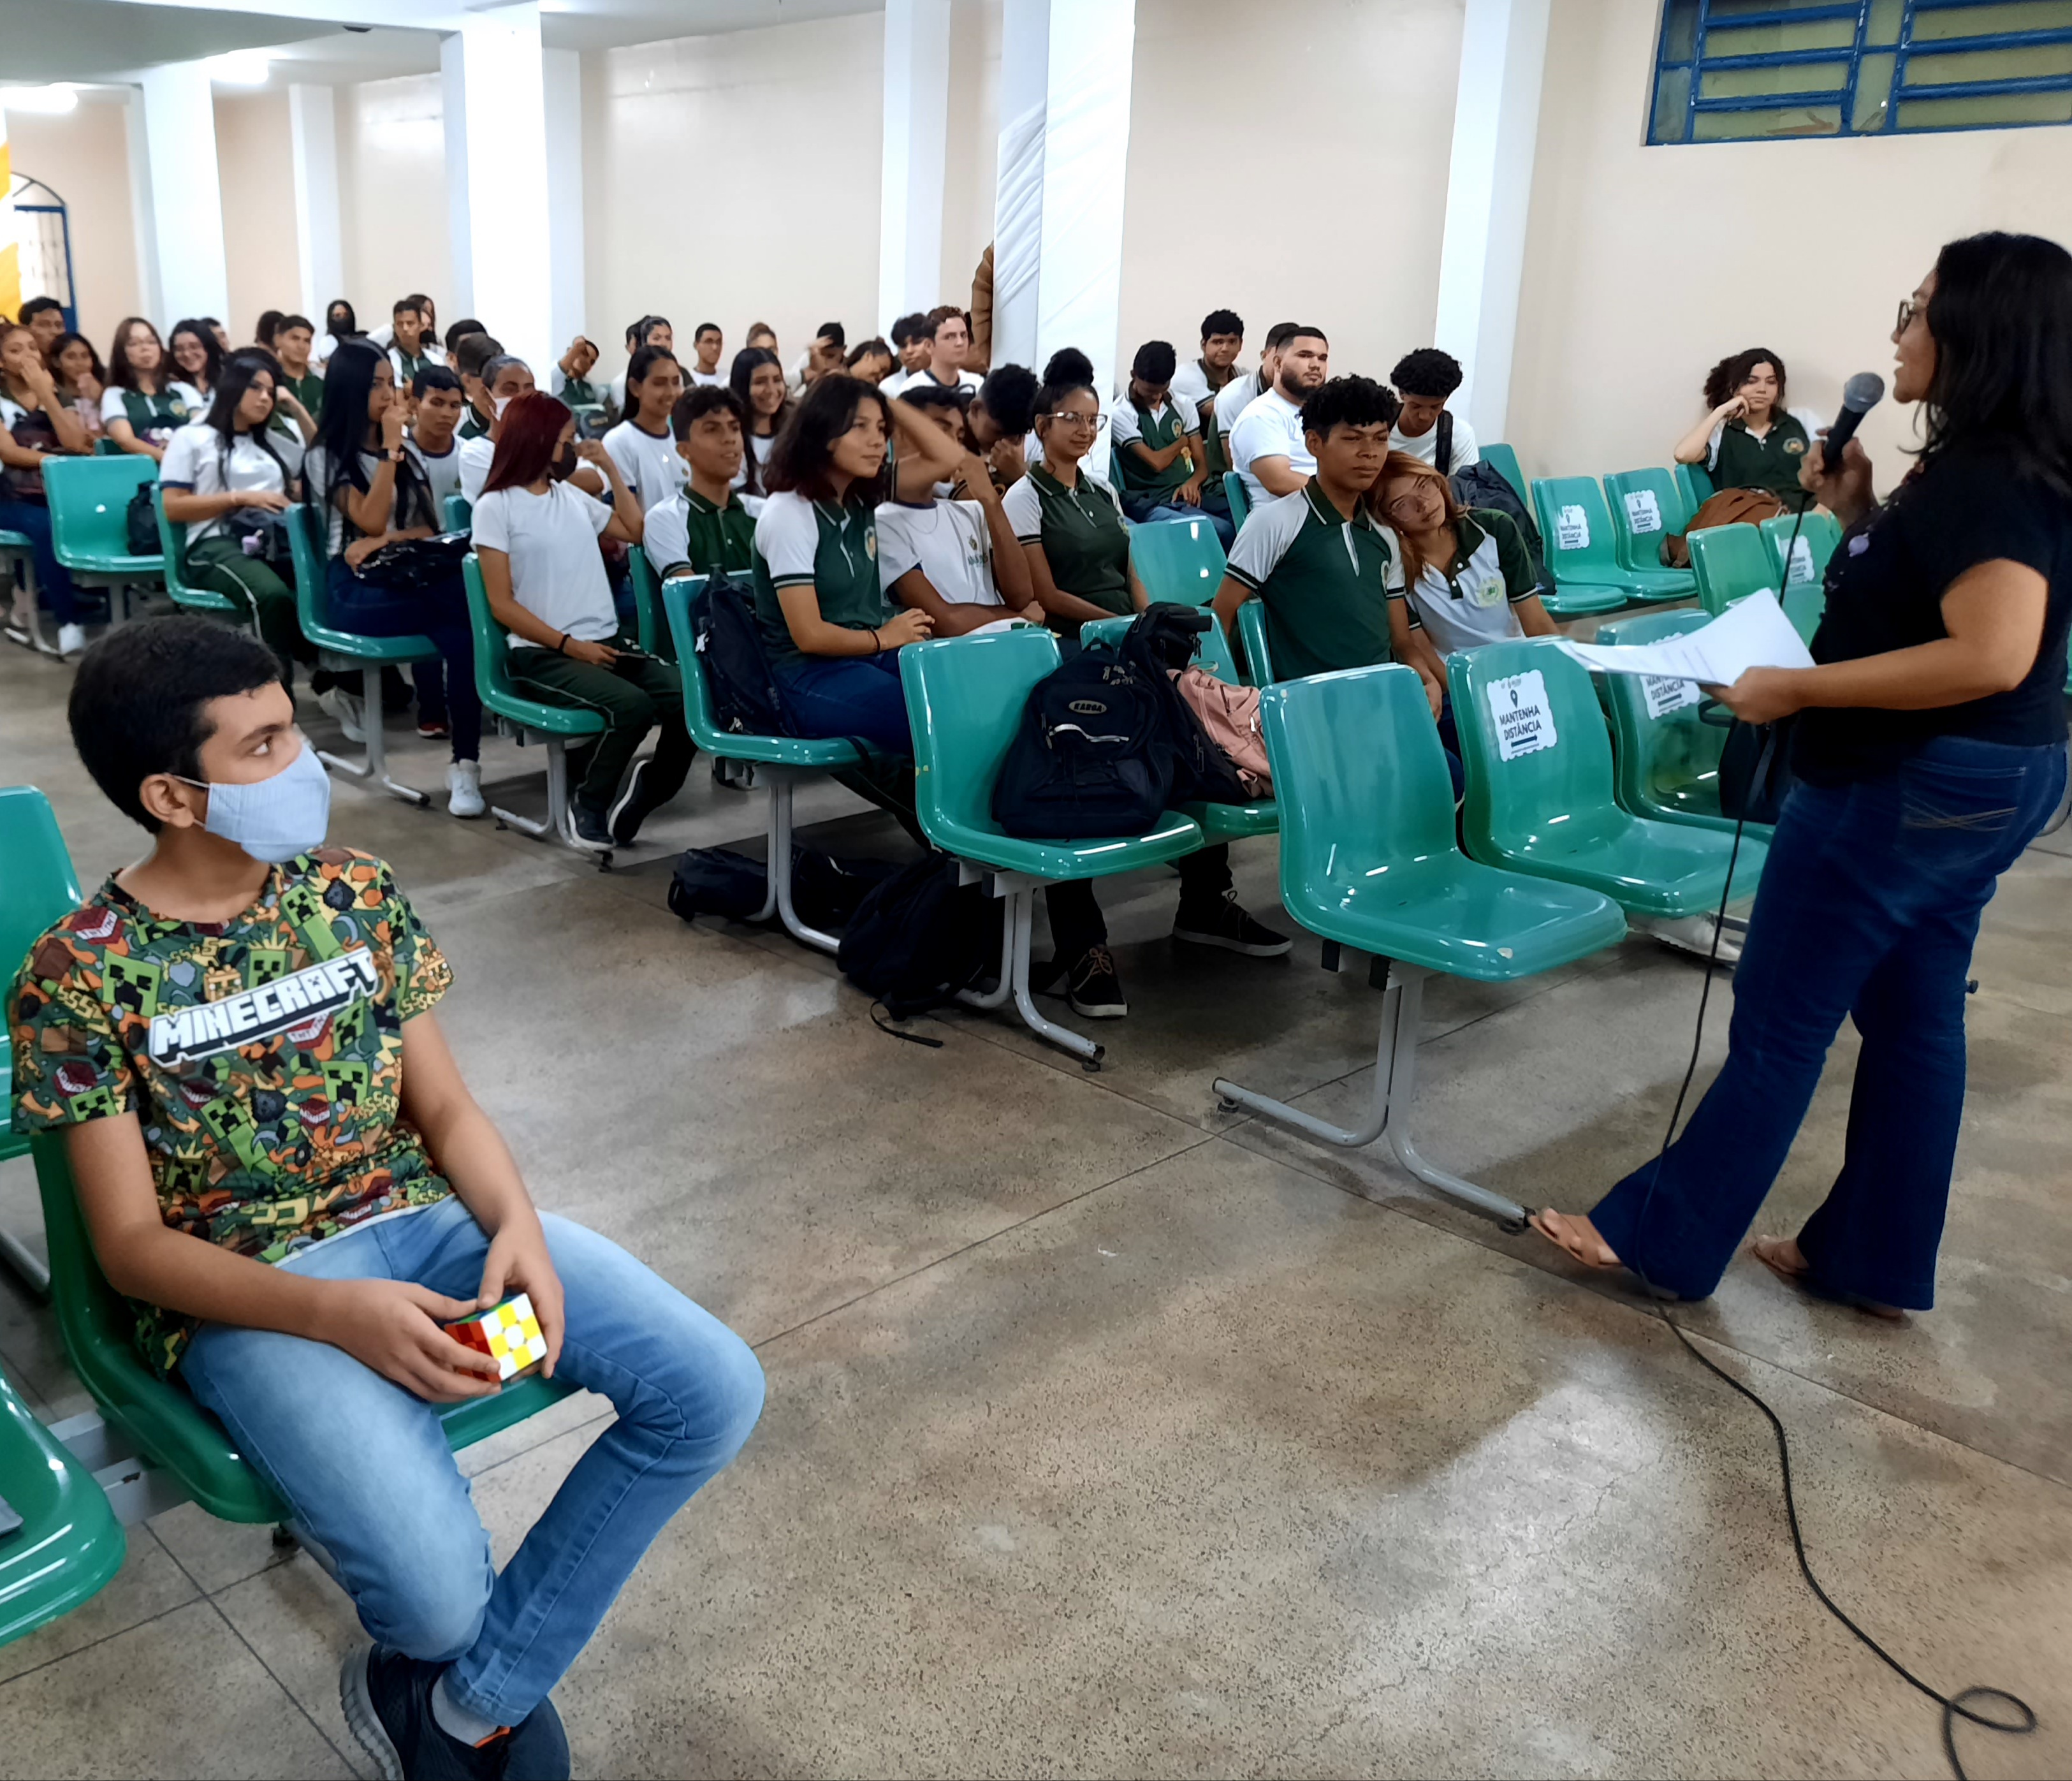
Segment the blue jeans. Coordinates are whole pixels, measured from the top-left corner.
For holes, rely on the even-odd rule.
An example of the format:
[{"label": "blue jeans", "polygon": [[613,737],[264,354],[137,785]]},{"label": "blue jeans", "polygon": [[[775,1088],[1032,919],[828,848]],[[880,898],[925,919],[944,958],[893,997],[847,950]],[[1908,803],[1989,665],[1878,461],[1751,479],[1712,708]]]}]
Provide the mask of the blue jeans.
[{"label": "blue jeans", "polygon": [[372,637],[423,635],[438,649],[445,672],[445,712],[450,723],[452,759],[458,760],[479,759],[483,711],[475,678],[473,634],[460,570],[428,587],[405,592],[356,575],[342,556],[331,559],[327,582],[331,617],[339,629]]},{"label": "blue jeans", "polygon": [[[735,1456],[758,1418],[765,1387],[758,1360],[741,1339],[608,1240],[550,1214],[542,1222],[565,1294],[566,1331],[556,1375],[609,1397],[619,1414],[576,1464],[500,1576],[469,1489],[448,1448],[434,1407],[334,1347],[277,1332],[210,1323],[195,1335],[179,1374],[333,1559],[367,1631],[382,1647],[452,1665],[449,1684],[460,1705],[495,1724],[516,1725],[547,1695],[586,1645],[653,1539],[688,1499]],[[479,1291],[489,1239],[457,1198],[335,1239],[282,1265],[312,1278],[394,1278],[465,1299]]]},{"label": "blue jeans", "polygon": [[865,656],[820,657],[773,665],[794,734],[804,738],[860,738],[887,753],[911,756],[914,746],[895,650]]},{"label": "blue jeans", "polygon": [[1121,497],[1124,516],[1135,524],[1179,520],[1207,520],[1211,523],[1222,545],[1227,549],[1235,540],[1235,529],[1224,506],[1219,500],[1211,504],[1205,492],[1204,500],[1199,506],[1161,503],[1149,496],[1124,495]]},{"label": "blue jeans", "polygon": [[1728,1059],[1684,1132],[1657,1166],[1653,1160],[1619,1183],[1590,1214],[1606,1243],[1650,1282],[1691,1298],[1710,1294],[1769,1191],[1805,1114],[1843,1016],[1852,1017],[1863,1041],[1852,1089],[1844,1165],[1827,1197],[1798,1236],[1817,1289],[1904,1308],[1930,1307],[1965,1088],[1964,1006],[1969,962],[1981,913],[1997,882],[2052,814],[2065,788],[2065,750],[1934,738],[1890,774],[1840,786],[1799,785],[1786,803],[1766,865],[1735,982]]},{"label": "blue jeans", "polygon": [[18,532],[31,541],[38,585],[39,602],[60,625],[80,622],[76,592],[68,571],[59,562],[55,554],[49,508],[43,503],[0,500],[0,530]]}]

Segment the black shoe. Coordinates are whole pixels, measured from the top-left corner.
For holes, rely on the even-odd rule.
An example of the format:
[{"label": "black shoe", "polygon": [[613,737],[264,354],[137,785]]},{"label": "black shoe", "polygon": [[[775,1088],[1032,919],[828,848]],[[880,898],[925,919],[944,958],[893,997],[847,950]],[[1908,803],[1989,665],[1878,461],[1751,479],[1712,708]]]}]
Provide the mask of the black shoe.
[{"label": "black shoe", "polygon": [[619,796],[611,805],[606,818],[606,828],[611,842],[619,845],[630,845],[654,806],[647,792],[652,779],[652,756],[643,756],[635,762]]},{"label": "black shoe", "polygon": [[1041,994],[1063,994],[1075,1012],[1087,1018],[1120,1018],[1127,1016],[1128,1006],[1111,952],[1105,946],[1092,947],[1067,968],[1056,959],[1031,967],[1030,986]]},{"label": "black shoe", "polygon": [[568,1776],[565,1740],[561,1740],[562,1762],[558,1771],[529,1768],[521,1772],[511,1766],[516,1734],[503,1730],[481,1746],[471,1746],[450,1736],[435,1722],[431,1702],[432,1690],[446,1666],[412,1659],[368,1645],[348,1655],[340,1671],[339,1699],[348,1725],[384,1781],[496,1781],[516,1774]]},{"label": "black shoe", "polygon": [[1292,948],[1292,940],[1256,922],[1238,902],[1234,890],[1225,890],[1219,901],[1195,911],[1183,906],[1178,914],[1171,936],[1177,940],[1223,949],[1252,956],[1269,957],[1286,955]]},{"label": "black shoe", "polygon": [[605,813],[579,803],[572,803],[569,807],[567,832],[568,837],[576,846],[601,852],[609,852],[615,845],[610,824]]},{"label": "black shoe", "polygon": [[569,1748],[562,1721],[550,1698],[544,1699],[508,1735],[504,1773],[513,1781],[569,1781],[572,1767]]}]

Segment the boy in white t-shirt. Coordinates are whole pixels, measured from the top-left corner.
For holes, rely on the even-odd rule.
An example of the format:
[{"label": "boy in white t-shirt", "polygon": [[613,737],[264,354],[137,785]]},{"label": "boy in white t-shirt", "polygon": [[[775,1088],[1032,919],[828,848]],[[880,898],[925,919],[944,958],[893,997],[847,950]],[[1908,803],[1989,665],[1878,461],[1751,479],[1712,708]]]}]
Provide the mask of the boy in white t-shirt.
[{"label": "boy in white t-shirt", "polygon": [[[904,438],[895,438],[894,497],[877,508],[878,566],[881,585],[888,595],[933,619],[935,637],[958,635],[1017,617],[1041,624],[1043,612],[1034,599],[1027,560],[1001,510],[1001,499],[981,460],[967,451],[948,499],[937,494],[936,465],[922,459]],[[952,391],[916,386],[902,398],[954,442],[962,443],[960,405]]]},{"label": "boy in white t-shirt", "polygon": [[[1391,380],[1402,403],[1400,413],[1391,435],[1390,449],[1413,455],[1449,475],[1480,461],[1478,442],[1468,422],[1448,411],[1447,402],[1464,380],[1463,368],[1454,357],[1436,348],[1423,348],[1406,354],[1391,372]],[[1449,446],[1446,463],[1437,461],[1441,442]]]},{"label": "boy in white t-shirt", "polygon": [[686,370],[686,383],[689,387],[712,387],[724,384],[727,380],[721,364],[723,349],[723,334],[719,324],[712,321],[697,324],[693,338],[695,364]]}]

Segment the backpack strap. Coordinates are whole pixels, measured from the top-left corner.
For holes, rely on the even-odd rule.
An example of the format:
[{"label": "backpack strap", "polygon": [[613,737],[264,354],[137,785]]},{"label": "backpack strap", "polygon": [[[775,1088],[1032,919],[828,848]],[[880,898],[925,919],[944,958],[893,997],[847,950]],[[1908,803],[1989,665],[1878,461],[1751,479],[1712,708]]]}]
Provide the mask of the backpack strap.
[{"label": "backpack strap", "polygon": [[1442,475],[1450,476],[1453,451],[1453,418],[1449,410],[1442,409],[1436,423],[1435,467]]}]

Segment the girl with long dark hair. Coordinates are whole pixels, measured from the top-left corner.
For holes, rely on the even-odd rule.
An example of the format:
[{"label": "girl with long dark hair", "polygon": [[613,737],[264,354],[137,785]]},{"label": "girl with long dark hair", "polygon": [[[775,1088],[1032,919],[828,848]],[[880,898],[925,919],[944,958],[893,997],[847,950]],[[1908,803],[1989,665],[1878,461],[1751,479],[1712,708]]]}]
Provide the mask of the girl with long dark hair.
[{"label": "girl with long dark hair", "polygon": [[98,441],[105,431],[100,412],[108,378],[105,368],[91,342],[82,334],[68,331],[57,337],[47,357],[61,397],[67,401],[77,415],[89,444]]},{"label": "girl with long dark hair", "polygon": [[1778,1174],[1845,1014],[1861,1034],[1843,1166],[1824,1201],[1795,1236],[1758,1238],[1757,1259],[1803,1288],[1888,1317],[1930,1306],[1964,1092],[1966,979],[1980,915],[1997,882],[2055,810],[2065,790],[2066,639],[2072,620],[2072,254],[2036,237],[1987,233],[1951,243],[1897,315],[1893,396],[1923,405],[1926,447],[1890,499],[1877,501],[1869,459],[1853,440],[1832,471],[1817,448],[1806,453],[1801,485],[1844,521],[1810,668],[1752,668],[1719,696],[1745,722],[1796,721],[1792,759],[1799,777],[1776,828],[1737,971],[1727,1061],[1679,1140],[1616,1186],[1586,1218],[1545,1211],[1534,1223],[1574,1257],[1595,1266],[1630,1265],[1655,1289],[1692,1298],[1710,1294]]},{"label": "girl with long dark hair", "polygon": [[166,349],[177,376],[204,398],[212,397],[222,370],[224,352],[215,328],[206,319],[187,319],[176,323],[166,339]]},{"label": "girl with long dark hair", "polygon": [[102,396],[101,416],[105,433],[125,452],[161,460],[166,444],[177,429],[199,417],[207,405],[199,391],[176,376],[154,327],[145,318],[132,315],[118,325],[109,356],[108,385]]},{"label": "girl with long dark hair", "polygon": [[[341,629],[375,636],[425,635],[436,646],[444,666],[452,757],[447,775],[450,814],[466,817],[483,814],[479,761],[482,710],[475,673],[472,631],[458,564],[421,586],[402,586],[388,580],[380,554],[393,545],[431,537],[441,529],[430,486],[405,447],[405,407],[394,387],[393,369],[384,352],[362,339],[342,343],[329,365],[316,435],[304,461],[305,500],[318,511],[327,550],[331,615]],[[380,722],[381,713],[368,710],[353,718],[357,723]],[[326,697],[343,702],[341,689]]]},{"label": "girl with long dark hair", "polygon": [[736,354],[730,367],[729,385],[749,417],[747,452],[734,486],[746,496],[759,497],[767,492],[763,474],[777,439],[791,418],[796,405],[789,400],[781,360],[772,348],[749,345]]},{"label": "girl with long dark hair", "polygon": [[1806,500],[1799,479],[1799,469],[1819,422],[1810,410],[1792,411],[1787,408],[1786,371],[1782,359],[1766,348],[1752,348],[1721,360],[1708,373],[1703,389],[1707,414],[1673,448],[1675,462],[1704,466],[1717,488],[1760,487],[1778,494],[1794,508]]},{"label": "girl with long dark hair", "polygon": [[[31,541],[40,598],[59,626],[58,653],[70,656],[85,647],[74,586],[68,572],[56,559],[43,466],[51,456],[80,454],[88,449],[85,431],[71,405],[60,393],[33,331],[20,324],[0,323],[0,529],[22,533]],[[14,641],[27,644],[34,639],[33,615],[25,608],[10,615],[9,633]]]},{"label": "girl with long dark hair", "polygon": [[[525,692],[546,703],[597,711],[607,721],[570,803],[569,839],[599,851],[631,842],[647,815],[680,791],[693,758],[677,668],[641,652],[623,637],[598,540],[639,544],[643,531],[641,504],[613,455],[598,440],[577,441],[574,413],[558,399],[536,393],[516,397],[500,418],[494,461],[471,519],[474,541],[491,609],[511,635],[510,672]],[[608,504],[582,492],[567,480],[582,461],[603,475],[610,492]],[[653,755],[635,761],[639,742],[660,725]]]}]

